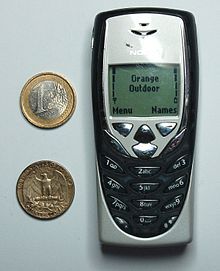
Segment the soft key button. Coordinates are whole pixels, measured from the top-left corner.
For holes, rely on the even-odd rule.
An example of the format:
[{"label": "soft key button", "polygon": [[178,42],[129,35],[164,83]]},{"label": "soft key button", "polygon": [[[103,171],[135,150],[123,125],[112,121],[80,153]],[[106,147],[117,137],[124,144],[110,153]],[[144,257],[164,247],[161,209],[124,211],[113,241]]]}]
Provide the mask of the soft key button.
[{"label": "soft key button", "polygon": [[125,137],[128,136],[128,135],[131,131],[133,127],[133,125],[129,123],[113,123],[112,125],[115,130],[120,134]]},{"label": "soft key button", "polygon": [[158,130],[161,134],[162,136],[166,136],[172,132],[176,126],[176,123],[172,123],[171,121],[171,123],[167,122],[168,123],[160,123],[156,124],[156,126]]}]

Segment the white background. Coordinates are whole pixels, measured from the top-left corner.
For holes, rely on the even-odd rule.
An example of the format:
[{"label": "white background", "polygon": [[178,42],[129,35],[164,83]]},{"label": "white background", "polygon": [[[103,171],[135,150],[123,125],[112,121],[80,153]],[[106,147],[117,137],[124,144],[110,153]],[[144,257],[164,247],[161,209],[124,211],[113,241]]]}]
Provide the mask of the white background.
[{"label": "white background", "polygon": [[[219,1],[215,0],[194,1],[190,0],[168,1],[157,1],[95,0],[91,1],[57,0],[13,0],[4,1],[0,0],[0,81],[1,85],[0,128],[0,271],[30,271],[113,270],[143,270],[156,271],[161,270],[216,271],[220,269],[219,245],[220,241],[220,224],[219,201],[220,182],[218,173],[219,161],[219,106],[220,94],[219,55],[220,41],[219,37],[220,9]],[[194,240],[185,250],[177,249],[149,249],[145,250],[115,249],[102,250],[98,240],[97,229],[95,160],[90,80],[90,62],[91,58],[90,39],[95,15],[101,11],[123,7],[144,6],[144,5],[176,8],[188,10],[195,14],[197,23],[200,63],[200,94],[198,120],[195,177],[196,184]],[[51,159],[64,165],[71,173],[75,181],[76,193],[73,203],[68,211],[59,218],[48,221],[40,221],[29,216],[20,207],[16,198],[16,185],[18,177],[23,169],[31,163],[43,159]],[[78,101],[76,110],[72,118],[60,128],[49,130],[36,128],[27,122],[21,113],[19,105],[19,96],[24,83],[33,75],[43,71],[52,71],[65,75],[76,89]]]}]

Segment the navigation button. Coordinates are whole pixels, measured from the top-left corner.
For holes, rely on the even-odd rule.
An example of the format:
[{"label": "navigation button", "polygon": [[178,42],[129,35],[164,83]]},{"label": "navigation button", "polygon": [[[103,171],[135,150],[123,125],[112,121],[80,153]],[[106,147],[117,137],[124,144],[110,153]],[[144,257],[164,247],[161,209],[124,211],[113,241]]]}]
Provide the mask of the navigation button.
[{"label": "navigation button", "polygon": [[159,187],[159,183],[132,183],[131,186],[132,189],[139,193],[146,194],[146,193],[150,193],[154,191]]},{"label": "navigation button", "polygon": [[119,211],[126,211],[127,213],[128,209],[128,206],[123,202],[117,198],[113,196],[108,196],[108,198],[110,202],[110,207]]},{"label": "navigation button", "polygon": [[141,143],[148,143],[154,140],[155,138],[155,136],[152,131],[149,127],[150,126],[144,125],[142,125],[138,130],[135,135],[134,138],[136,140]]},{"label": "navigation button", "polygon": [[102,156],[102,161],[101,159],[102,165],[103,167],[109,170],[113,171],[117,173],[123,173],[123,169],[114,161],[108,157],[106,156]]},{"label": "navigation button", "polygon": [[120,142],[113,136],[107,131],[105,129],[105,134],[107,137],[108,141],[116,151],[120,152],[120,153],[125,155],[128,156],[129,156],[129,154]]},{"label": "navigation button", "polygon": [[146,159],[152,157],[153,155],[156,151],[158,147],[155,145],[148,143],[147,144],[143,143],[139,143],[139,144],[132,146],[132,148],[134,152],[138,157],[142,159]]},{"label": "navigation button", "polygon": [[145,210],[150,209],[156,206],[159,202],[159,200],[153,199],[141,199],[139,200],[132,200],[132,204],[136,207],[140,209]]},{"label": "navigation button", "polygon": [[146,167],[138,166],[136,167],[130,167],[130,169],[136,176],[143,177],[150,177],[154,175],[159,172],[160,168],[161,167]]},{"label": "navigation button", "polygon": [[104,180],[104,184],[106,188],[112,191],[115,191],[121,193],[126,193],[126,189],[123,187],[125,186],[123,186],[115,180],[109,177],[104,176],[103,178]]},{"label": "navigation button", "polygon": [[129,123],[113,123],[112,125],[115,130],[120,134],[125,137],[128,136],[128,135],[131,131],[133,127],[133,125]]},{"label": "navigation button", "polygon": [[162,136],[166,136],[172,132],[176,126],[177,124],[172,122],[169,122],[165,123],[160,123],[156,124],[156,126],[158,130],[161,134]]}]

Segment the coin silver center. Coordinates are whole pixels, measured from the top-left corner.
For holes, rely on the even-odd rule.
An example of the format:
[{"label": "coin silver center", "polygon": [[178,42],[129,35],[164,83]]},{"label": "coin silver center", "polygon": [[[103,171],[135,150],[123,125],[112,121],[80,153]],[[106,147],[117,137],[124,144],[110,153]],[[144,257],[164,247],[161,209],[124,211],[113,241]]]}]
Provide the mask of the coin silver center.
[{"label": "coin silver center", "polygon": [[58,83],[54,81],[46,80],[48,81],[43,81],[39,83],[34,87],[30,93],[29,98],[29,104],[32,111],[37,116],[47,120],[54,119],[59,117],[62,115],[66,108],[68,103],[67,93],[63,86]]}]

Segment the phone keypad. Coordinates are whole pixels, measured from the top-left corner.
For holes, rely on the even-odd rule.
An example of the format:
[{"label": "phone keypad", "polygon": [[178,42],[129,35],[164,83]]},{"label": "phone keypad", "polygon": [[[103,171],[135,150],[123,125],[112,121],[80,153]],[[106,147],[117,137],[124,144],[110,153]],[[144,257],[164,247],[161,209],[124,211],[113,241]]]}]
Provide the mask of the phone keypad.
[{"label": "phone keypad", "polygon": [[120,162],[110,155],[101,155],[102,170],[101,175],[102,186],[106,202],[113,219],[120,229],[132,235],[143,238],[152,237],[163,233],[170,229],[177,219],[182,209],[186,196],[190,173],[190,154],[184,153],[178,157],[174,158],[166,163],[161,164],[152,160],[141,163],[145,166],[140,165],[140,159],[138,165],[130,164],[130,159],[126,158],[125,162]]}]

